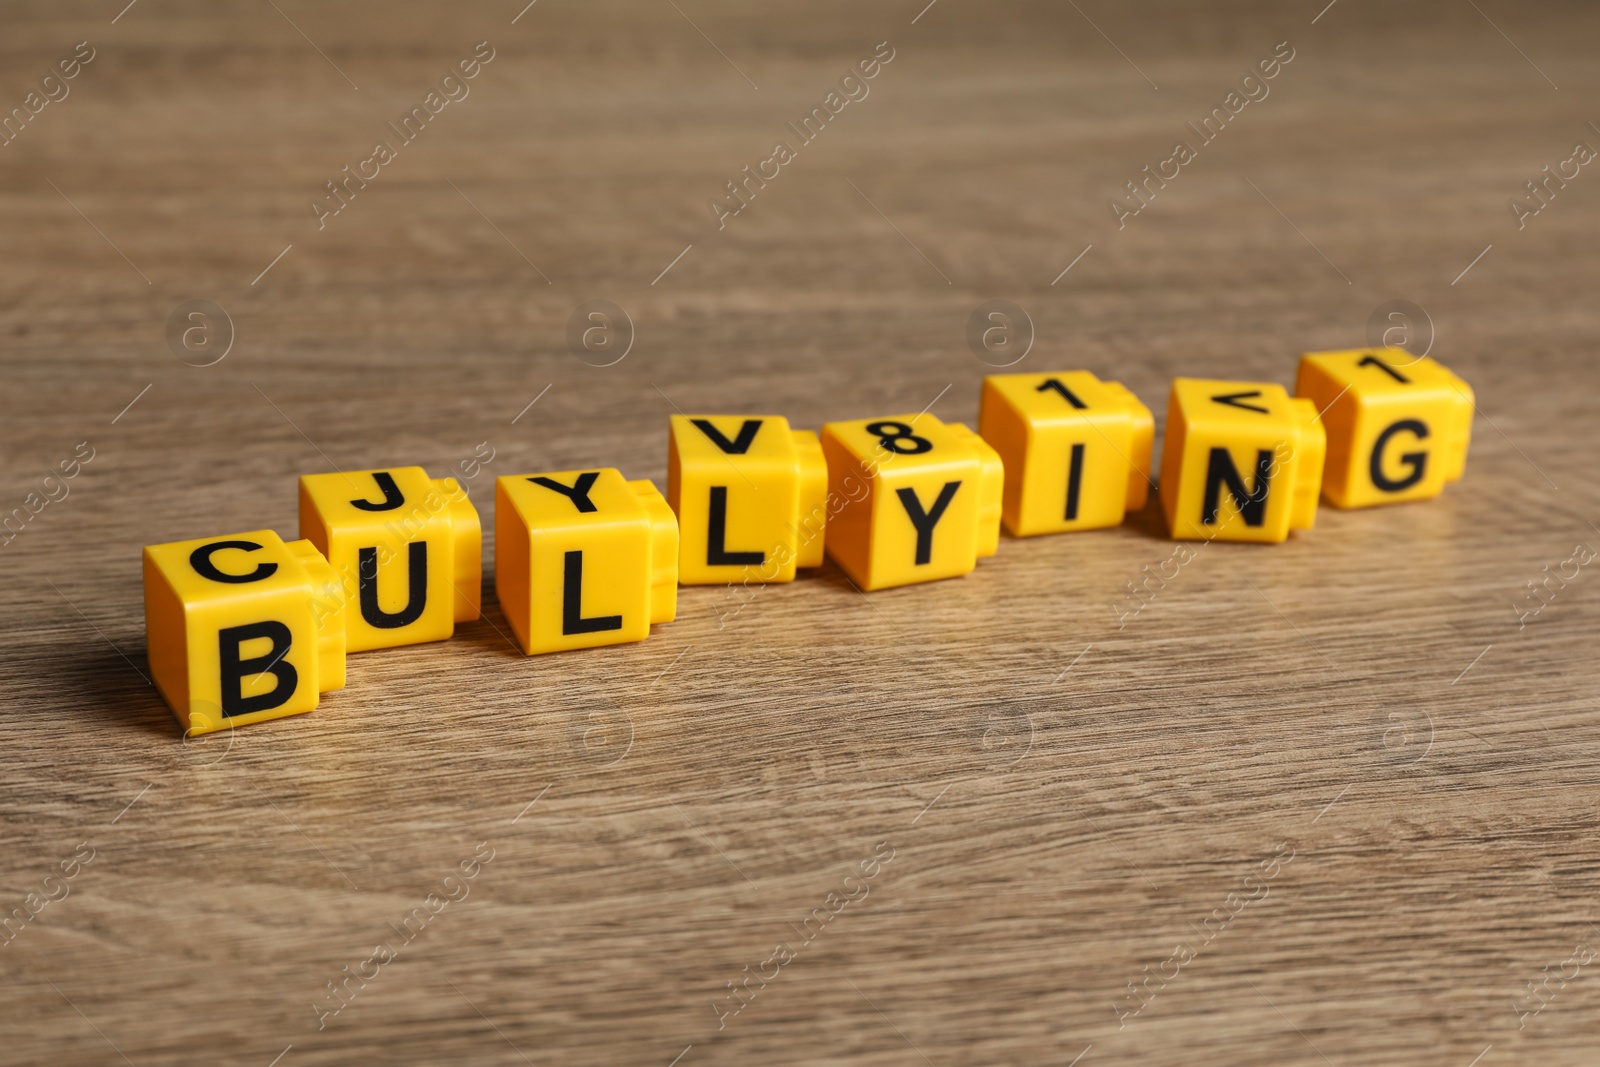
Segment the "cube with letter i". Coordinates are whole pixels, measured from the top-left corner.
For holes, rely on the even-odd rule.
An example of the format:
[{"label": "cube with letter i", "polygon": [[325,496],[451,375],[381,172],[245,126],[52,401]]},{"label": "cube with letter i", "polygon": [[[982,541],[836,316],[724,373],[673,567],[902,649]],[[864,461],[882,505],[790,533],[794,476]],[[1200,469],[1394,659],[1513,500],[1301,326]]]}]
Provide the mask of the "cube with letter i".
[{"label": "cube with letter i", "polygon": [[350,652],[447,639],[453,635],[455,624],[479,618],[482,580],[482,540],[479,514],[454,478],[432,479],[418,466],[301,476],[299,483],[300,535],[315,544],[333,566],[353,607],[345,613]]},{"label": "cube with letter i", "polygon": [[1148,408],[1119,382],[1102,381],[1087,371],[991,375],[985,378],[980,404],[979,433],[1001,456],[1006,471],[1002,513],[1006,530],[1018,536],[1108,527],[1120,524],[1127,513],[1144,507],[1148,497],[1154,420]]},{"label": "cube with letter i", "polygon": [[1323,497],[1340,508],[1355,508],[1438,496],[1446,483],[1462,477],[1476,403],[1469,385],[1435,360],[1396,347],[1320,352],[1301,357],[1295,395],[1310,399],[1321,412],[1328,439],[1328,454],[1322,484]]},{"label": "cube with letter i", "polygon": [[1292,529],[1309,529],[1314,524],[1326,443],[1316,406],[1308,400],[1292,397],[1278,384],[1178,378],[1172,385],[1159,489],[1170,532],[1175,539],[1282,543]]},{"label": "cube with letter i", "polygon": [[794,579],[797,567],[816,567],[823,564],[828,470],[817,435],[795,430],[780,416],[671,416],[669,421],[667,500],[678,519],[680,542],[678,581],[684,585],[738,582],[786,582]]},{"label": "cube with letter i", "polygon": [[925,413],[826,424],[821,431],[829,475],[827,553],[863,591],[965,575],[974,569],[978,558],[995,554],[999,536],[1004,467],[998,452],[963,424],[947,424]]},{"label": "cube with letter i", "polygon": [[345,686],[345,600],[333,569],[309,541],[284,542],[274,531],[264,530],[146,547],[142,552],[148,656],[155,684],[188,734],[196,735],[310,711],[318,706],[320,693]]},{"label": "cube with letter i", "polygon": [[648,636],[651,624],[669,622],[675,617],[679,550],[677,518],[652,481],[628,481],[614,468],[503,476],[496,480],[496,550],[495,583],[499,601],[523,651],[528,655],[638,641]]}]

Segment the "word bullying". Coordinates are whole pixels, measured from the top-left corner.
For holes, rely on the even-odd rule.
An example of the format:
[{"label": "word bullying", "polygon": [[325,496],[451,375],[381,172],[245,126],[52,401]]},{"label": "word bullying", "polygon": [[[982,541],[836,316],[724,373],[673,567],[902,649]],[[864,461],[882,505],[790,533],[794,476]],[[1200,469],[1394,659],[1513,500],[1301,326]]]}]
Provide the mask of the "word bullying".
[{"label": "word bullying", "polygon": [[[495,482],[496,593],[521,649],[530,655],[643,640],[654,625],[674,620],[679,584],[782,583],[830,558],[865,592],[964,575],[997,550],[1002,525],[1015,537],[1111,527],[1147,504],[1155,420],[1131,390],[1085,371],[993,375],[984,380],[977,431],[924,413],[829,423],[813,434],[772,415],[669,416],[667,492],[610,468],[505,475]],[[145,547],[144,580],[149,658],[153,679],[187,733],[198,734],[311,711],[322,693],[344,687],[346,653],[443,639],[481,614],[482,538],[478,513],[455,478],[432,479],[419,467],[301,476],[299,541],[265,530]],[[1342,509],[1432,498],[1462,475],[1475,405],[1471,387],[1439,363],[1392,348],[1313,353],[1302,357],[1294,396],[1277,383],[1176,379],[1171,388],[1158,495],[1170,532],[1179,541],[1279,542],[1314,523],[1319,497]]]}]

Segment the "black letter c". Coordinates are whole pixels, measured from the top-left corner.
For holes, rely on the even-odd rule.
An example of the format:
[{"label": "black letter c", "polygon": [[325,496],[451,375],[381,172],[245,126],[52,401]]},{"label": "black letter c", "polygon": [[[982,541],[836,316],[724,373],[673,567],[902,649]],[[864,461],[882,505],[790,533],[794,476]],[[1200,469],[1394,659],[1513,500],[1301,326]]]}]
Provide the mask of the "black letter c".
[{"label": "black letter c", "polygon": [[259,551],[264,547],[257,543],[245,540],[225,540],[210,543],[195,549],[190,556],[190,562],[193,569],[204,578],[221,583],[232,584],[245,584],[265,580],[276,572],[278,564],[273,562],[261,563],[250,573],[241,575],[228,574],[217,569],[211,559],[214,552],[226,549],[237,549],[247,551]]}]

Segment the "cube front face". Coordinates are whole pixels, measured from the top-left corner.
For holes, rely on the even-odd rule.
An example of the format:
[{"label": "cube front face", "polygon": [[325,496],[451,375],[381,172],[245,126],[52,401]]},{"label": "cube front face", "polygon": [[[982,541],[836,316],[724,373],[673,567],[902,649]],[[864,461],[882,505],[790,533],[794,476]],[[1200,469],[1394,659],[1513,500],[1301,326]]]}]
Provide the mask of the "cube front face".
[{"label": "cube front face", "polygon": [[680,538],[679,581],[683,584],[718,584],[734,582],[786,582],[794,579],[797,567],[821,564],[826,468],[814,435],[793,431],[781,416],[710,416],[674,415],[669,418],[668,502],[677,517]]},{"label": "cube front face", "polygon": [[1173,382],[1159,490],[1173,538],[1254,542],[1282,542],[1291,530],[1313,525],[1325,449],[1325,436],[1314,404],[1291,396],[1277,384],[1178,378]]},{"label": "cube front face", "polygon": [[273,530],[252,532],[146,547],[143,554],[147,634],[153,679],[188,734],[200,734],[306,712],[317,707],[320,692],[343,686],[343,622],[332,575],[307,542],[284,543]]},{"label": "cube front face", "polygon": [[1001,455],[1005,470],[1003,518],[1008,531],[1019,536],[1108,527],[1120,524],[1128,511],[1142,508],[1147,500],[1154,421],[1149,410],[1118,382],[1103,382],[1088,371],[991,375],[985,379],[980,408],[979,433]]},{"label": "cube front face", "polygon": [[478,618],[481,581],[481,530],[475,509],[453,479],[431,480],[420,466],[302,476],[300,480],[300,535],[314,543],[334,567],[352,604],[345,614],[349,651],[400,646],[450,638],[456,622]]},{"label": "cube front face", "polygon": [[1431,498],[1463,473],[1475,403],[1470,386],[1430,357],[1416,357],[1401,349],[1357,349],[1307,354],[1301,358],[1295,395],[1310,399],[1321,411],[1328,438],[1328,454],[1323,483],[1323,496],[1338,507],[1353,508]]},{"label": "cube front face", "polygon": [[670,535],[676,523],[656,489],[647,482],[628,482],[615,468],[500,477],[496,483],[496,586],[501,606],[527,655],[639,641],[647,637],[652,621],[670,621],[673,603],[659,604],[662,582],[675,579],[677,543]]},{"label": "cube front face", "polygon": [[920,414],[832,423],[822,427],[822,444],[829,469],[829,493],[845,502],[829,521],[826,551],[864,591],[964,575],[974,569],[978,556],[992,554],[998,536],[1002,466],[998,454],[969,429],[958,424],[946,425],[931,415]]}]

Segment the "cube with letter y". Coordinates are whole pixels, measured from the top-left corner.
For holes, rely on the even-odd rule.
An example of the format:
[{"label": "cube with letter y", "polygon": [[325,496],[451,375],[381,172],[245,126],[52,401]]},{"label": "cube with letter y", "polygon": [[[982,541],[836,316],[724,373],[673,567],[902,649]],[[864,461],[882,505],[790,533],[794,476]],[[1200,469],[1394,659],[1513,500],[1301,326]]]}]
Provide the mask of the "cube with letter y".
[{"label": "cube with letter y", "polygon": [[963,424],[945,424],[927,413],[826,424],[822,429],[822,443],[829,471],[829,508],[840,505],[828,521],[827,552],[863,591],[966,575],[975,568],[978,558],[995,554],[999,536],[1004,470],[999,453]]},{"label": "cube with letter y", "polygon": [[496,589],[501,606],[526,655],[639,641],[648,636],[651,624],[669,622],[675,617],[678,555],[677,519],[655,485],[647,480],[628,481],[614,468],[502,476],[496,482]]},{"label": "cube with letter y", "polygon": [[1292,397],[1278,384],[1177,378],[1172,385],[1159,490],[1170,531],[1175,539],[1282,543],[1292,529],[1308,529],[1314,524],[1326,443],[1316,407],[1308,400]]},{"label": "cube with letter y", "polygon": [[284,542],[274,531],[265,530],[145,547],[143,556],[148,655],[154,682],[188,734],[196,735],[310,711],[318,705],[319,693],[342,688],[345,681],[345,600],[333,569],[309,541]]}]

